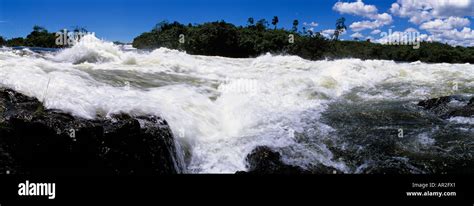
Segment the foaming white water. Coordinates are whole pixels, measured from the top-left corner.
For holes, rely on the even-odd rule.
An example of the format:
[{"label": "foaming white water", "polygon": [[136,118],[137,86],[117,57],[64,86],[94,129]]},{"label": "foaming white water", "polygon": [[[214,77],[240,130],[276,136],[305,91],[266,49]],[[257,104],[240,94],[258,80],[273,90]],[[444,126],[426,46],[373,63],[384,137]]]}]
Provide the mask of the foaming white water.
[{"label": "foaming white water", "polygon": [[120,48],[120,47],[110,42],[105,42],[96,38],[95,36],[91,35],[86,35],[76,44],[71,48],[63,50],[59,54],[55,55],[52,59],[63,62],[71,62],[77,64],[86,62],[93,63],[100,63],[113,61],[117,61],[121,60],[125,62],[133,62],[133,57],[128,57]]},{"label": "foaming white water", "polygon": [[282,149],[286,154],[284,161],[305,167],[320,163],[348,172],[344,163],[334,159],[331,153],[322,142],[311,145],[301,143],[299,137],[304,136],[314,139],[331,138],[332,128],[319,121],[320,117],[330,103],[341,98],[354,89],[360,89],[358,95],[363,98],[390,99],[423,99],[448,93],[455,81],[459,88],[474,88],[474,66],[469,64],[452,64],[396,63],[392,61],[364,61],[356,59],[348,59],[333,61],[308,61],[295,56],[273,56],[268,54],[257,58],[237,59],[188,55],[182,52],[166,49],[158,49],[151,52],[124,51],[112,44],[87,35],[78,45],[43,58],[18,55],[8,50],[0,50],[0,84],[41,99],[48,108],[60,109],[85,118],[95,118],[97,114],[106,115],[123,112],[134,114],[149,114],[162,115],[169,123],[179,143],[191,153],[188,165],[189,172],[233,172],[245,169],[245,157],[255,146],[264,145]]},{"label": "foaming white water", "polygon": [[463,124],[469,124],[474,125],[474,117],[451,117],[451,118],[447,120],[454,123]]}]

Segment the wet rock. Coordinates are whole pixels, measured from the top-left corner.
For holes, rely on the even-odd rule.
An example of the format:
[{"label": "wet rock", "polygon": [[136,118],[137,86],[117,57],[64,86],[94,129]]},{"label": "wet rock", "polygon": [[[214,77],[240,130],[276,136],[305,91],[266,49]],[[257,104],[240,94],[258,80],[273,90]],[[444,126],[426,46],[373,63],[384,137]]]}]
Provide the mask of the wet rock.
[{"label": "wet rock", "polygon": [[453,108],[450,107],[450,103],[454,100],[458,100],[459,99],[454,96],[443,96],[445,97],[434,98],[426,100],[420,101],[417,105],[422,107],[426,110],[428,110],[436,115],[441,117],[445,117],[447,114],[451,112]]},{"label": "wet rock", "polygon": [[284,163],[280,153],[272,150],[272,149],[266,146],[258,146],[246,157],[248,172],[237,172],[240,174],[248,173],[253,174],[333,174],[335,170],[338,174],[339,172],[333,168],[331,168],[321,165],[314,167],[310,169],[304,169],[298,166],[289,165]]},{"label": "wet rock", "polygon": [[134,117],[123,114],[114,116],[110,118],[102,118],[94,120],[80,118],[55,110],[47,110],[37,99],[29,97],[8,89],[0,89],[0,163],[0,173],[7,173],[73,175],[148,175],[178,173],[182,167],[179,163],[173,136],[167,123],[163,119],[153,116],[138,116]]},{"label": "wet rock", "polygon": [[[440,117],[444,119],[457,116],[468,117],[474,116],[474,98],[471,98],[469,102],[467,102],[468,99],[464,97],[456,95],[451,96],[447,96],[436,98],[420,101],[418,105]],[[460,102],[464,104],[453,104],[454,101]]]},{"label": "wet rock", "polygon": [[418,106],[422,106],[425,109],[432,109],[437,108],[442,106],[444,107],[455,98],[451,97],[453,96],[446,96],[442,97],[436,98],[420,101],[418,104]]},{"label": "wet rock", "polygon": [[260,146],[255,148],[251,153],[247,155],[246,160],[248,164],[248,169],[249,173],[262,174],[295,174],[310,173],[306,171],[299,167],[290,165],[287,165],[282,162],[280,153],[274,151],[268,147],[264,146]]},{"label": "wet rock", "polygon": [[454,117],[458,116],[465,117],[474,117],[474,104],[470,104],[458,109],[456,109],[450,112],[447,116],[448,117]]}]

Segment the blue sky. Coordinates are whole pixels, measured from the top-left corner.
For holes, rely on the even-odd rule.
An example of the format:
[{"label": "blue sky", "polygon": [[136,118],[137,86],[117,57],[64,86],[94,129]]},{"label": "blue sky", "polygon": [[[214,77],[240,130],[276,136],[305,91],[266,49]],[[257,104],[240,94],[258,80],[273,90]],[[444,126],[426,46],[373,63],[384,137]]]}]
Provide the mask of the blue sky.
[{"label": "blue sky", "polygon": [[[345,17],[348,30],[341,38],[351,39],[355,36],[379,38],[380,34],[376,30],[386,31],[389,29],[401,31],[411,27],[429,35],[439,34],[440,38],[446,36],[428,26],[424,26],[427,30],[420,29],[422,24],[433,21],[432,24],[448,22],[449,17],[467,19],[468,24],[458,19],[454,19],[455,27],[446,27],[446,32],[450,32],[455,29],[462,34],[474,35],[471,30],[472,12],[464,8],[467,1],[467,5],[472,11],[472,0],[458,0],[460,12],[452,14],[445,11],[450,9],[438,5],[438,12],[435,3],[429,12],[433,12],[432,16],[421,21],[411,19],[415,14],[402,8],[411,8],[407,0],[348,0],[337,4],[337,0],[262,0],[258,1],[254,0],[154,0],[84,0],[80,1],[64,0],[0,0],[0,35],[9,38],[28,35],[34,25],[44,26],[50,31],[56,31],[63,28],[70,29],[75,26],[82,26],[95,33],[98,37],[108,40],[115,40],[130,42],[136,36],[151,29],[155,24],[163,20],[176,21],[183,23],[199,23],[219,20],[223,20],[239,25],[245,25],[249,16],[257,20],[263,18],[270,21],[273,16],[278,16],[280,20],[279,27],[291,28],[291,24],[294,19],[298,19],[302,28],[304,22],[310,23],[315,22],[314,26],[306,25],[307,28],[311,28],[315,31],[322,31],[334,28],[335,20],[341,16]],[[383,13],[387,14],[391,19],[383,19]],[[400,7],[394,8],[393,3],[397,3]],[[429,3],[431,0],[420,0]],[[363,22],[358,24],[353,22]],[[460,41],[458,37],[455,41]]]}]

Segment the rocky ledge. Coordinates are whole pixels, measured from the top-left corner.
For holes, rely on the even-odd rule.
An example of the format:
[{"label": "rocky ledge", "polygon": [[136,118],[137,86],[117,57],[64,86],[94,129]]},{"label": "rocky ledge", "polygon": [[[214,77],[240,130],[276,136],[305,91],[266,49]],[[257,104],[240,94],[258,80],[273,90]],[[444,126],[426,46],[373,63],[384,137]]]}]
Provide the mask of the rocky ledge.
[{"label": "rocky ledge", "polygon": [[147,175],[180,173],[182,169],[172,133],[166,121],[156,116],[131,116],[124,114],[116,115],[111,118],[98,118],[94,120],[80,118],[55,110],[45,109],[37,99],[26,96],[12,90],[0,88],[0,174],[36,174],[59,175]]},{"label": "rocky ledge", "polygon": [[474,117],[474,96],[470,100],[466,97],[457,95],[447,96],[420,101],[417,105],[422,107],[426,110],[430,111],[441,118],[445,119],[453,117]]}]

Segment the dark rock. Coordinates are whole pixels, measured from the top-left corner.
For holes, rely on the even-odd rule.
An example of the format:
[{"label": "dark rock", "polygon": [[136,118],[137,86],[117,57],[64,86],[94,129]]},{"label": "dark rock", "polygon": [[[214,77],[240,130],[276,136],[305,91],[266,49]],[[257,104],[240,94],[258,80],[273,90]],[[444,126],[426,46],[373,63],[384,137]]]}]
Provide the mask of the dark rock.
[{"label": "dark rock", "polygon": [[455,116],[472,117],[474,117],[474,97],[472,97],[467,105],[461,108],[455,110],[449,113],[449,115],[450,117]]},{"label": "dark rock", "polygon": [[447,117],[454,117],[458,116],[465,117],[474,117],[474,105],[472,104],[470,104],[458,109],[456,109],[448,113]]},{"label": "dark rock", "polygon": [[467,117],[474,116],[474,97],[464,106],[455,105],[449,104],[454,100],[462,102],[467,102],[467,99],[460,96],[454,95],[452,96],[447,96],[436,98],[420,101],[418,105],[440,117],[444,119],[457,116]]},{"label": "dark rock", "polygon": [[265,174],[295,174],[308,173],[308,172],[297,166],[287,165],[282,162],[280,153],[276,152],[265,146],[259,146],[254,149],[246,158],[248,165],[248,170],[250,173]]},{"label": "dark rock", "polygon": [[418,106],[421,106],[425,109],[433,109],[441,106],[445,106],[451,101],[454,99],[452,96],[445,96],[443,97],[436,98],[420,101],[418,104]]},{"label": "dark rock", "polygon": [[169,127],[165,120],[154,116],[141,116],[133,117],[123,114],[114,116],[108,119],[104,118],[90,120],[77,117],[55,110],[46,110],[38,100],[7,89],[0,89],[0,163],[0,173],[6,173],[43,174],[72,175],[96,175],[100,174],[109,175],[148,175],[177,173],[181,171],[182,167],[178,158],[173,136]]},{"label": "dark rock", "polygon": [[333,174],[335,171],[339,173],[336,169],[328,167],[321,165],[314,167],[310,169],[304,169],[298,166],[289,165],[284,163],[280,153],[272,150],[272,149],[266,146],[258,146],[246,157],[248,172],[241,171],[236,174],[243,174],[247,173],[254,174]]}]

